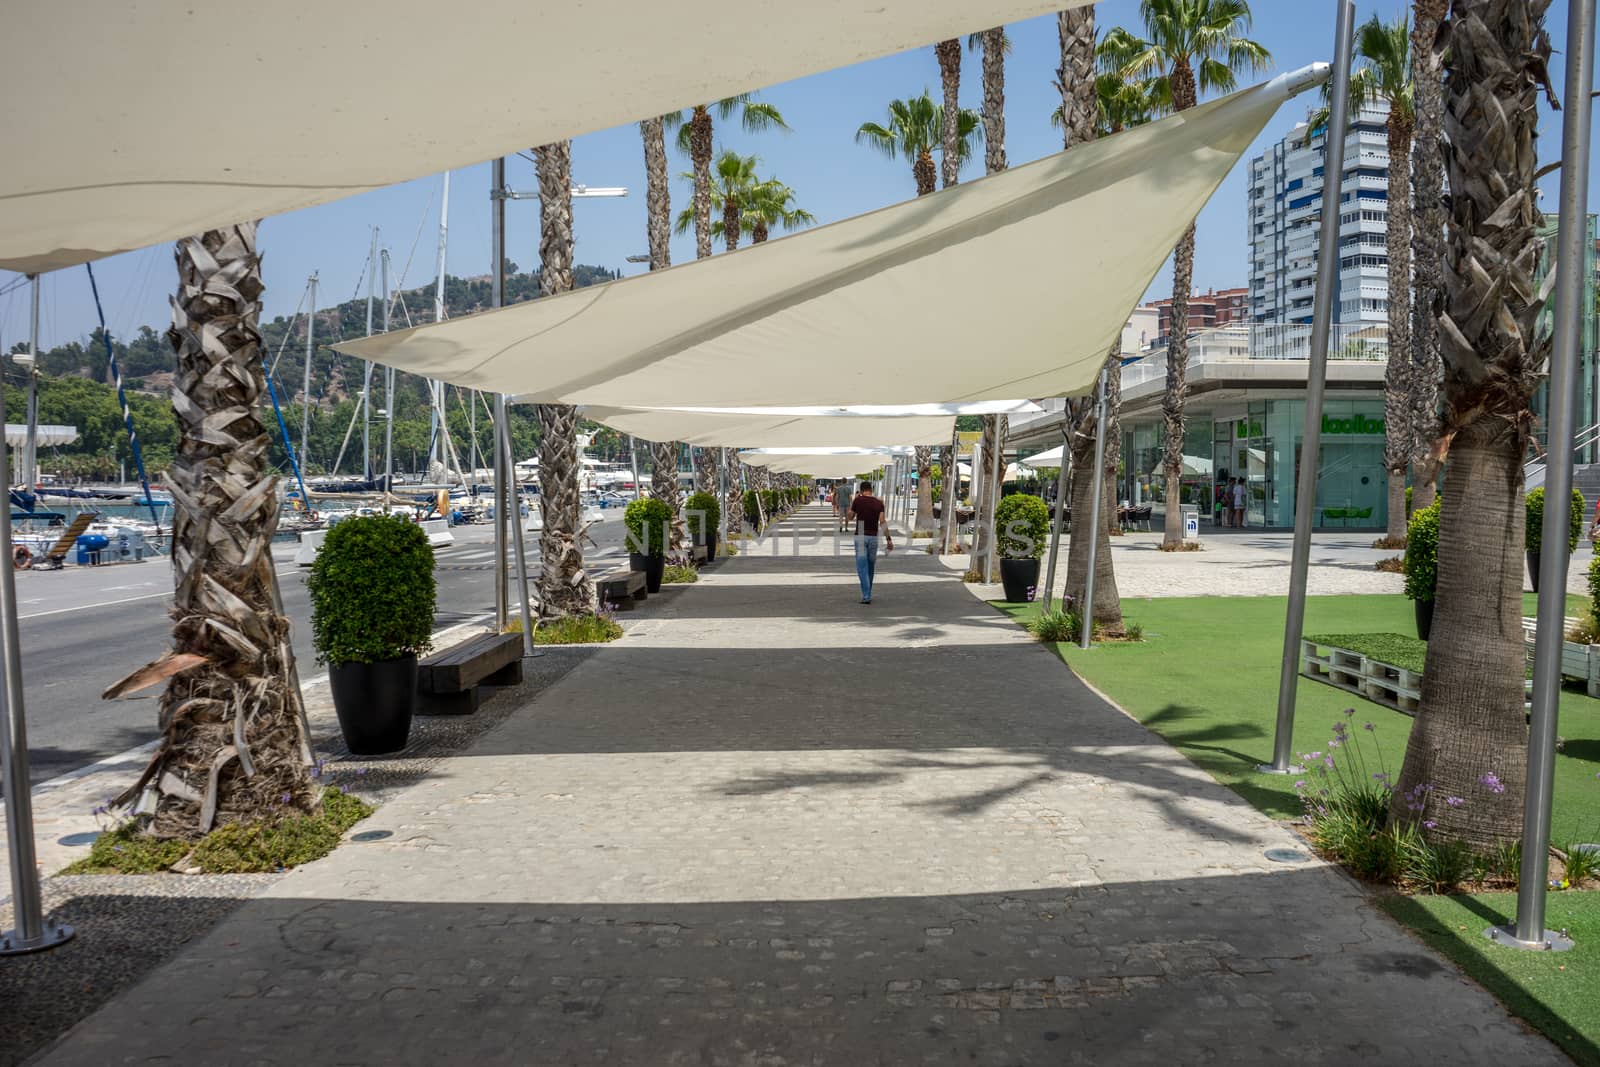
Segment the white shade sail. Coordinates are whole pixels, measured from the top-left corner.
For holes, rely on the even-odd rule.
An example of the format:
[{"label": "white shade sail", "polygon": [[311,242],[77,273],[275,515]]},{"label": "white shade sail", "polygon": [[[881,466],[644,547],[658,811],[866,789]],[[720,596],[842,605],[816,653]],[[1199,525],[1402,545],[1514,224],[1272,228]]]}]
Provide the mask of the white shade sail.
[{"label": "white shade sail", "polygon": [[[40,446],[60,446],[75,442],[79,436],[79,431],[76,427],[61,425],[38,425],[36,429],[36,443]],[[28,434],[26,424],[5,424],[5,435],[7,446],[15,448],[22,448],[27,444]]]},{"label": "white shade sail", "polygon": [[1052,449],[1029,456],[1021,460],[1022,465],[1026,467],[1037,467],[1060,468],[1064,454],[1064,446],[1057,446]]},{"label": "white shade sail", "polygon": [[381,5],[303,0],[107,3],[84,0],[19,0],[7,5],[0,60],[9,84],[41,95],[0,112],[0,142],[10,147],[0,175],[0,267],[22,271],[49,270],[236,222],[277,214],[957,36],[1039,15],[1082,0],[784,0],[745,0],[734,19],[713,0],[614,0],[608,3],[460,0],[443,9],[431,0],[391,0]]},{"label": "white shade sail", "polygon": [[1153,123],[1004,172],[827,226],[704,260],[456,320],[334,345],[339,351],[462,386],[577,404],[731,407],[770,404],[894,404],[1082,394],[1090,389],[1109,347],[1184,230],[1281,103],[1327,74],[1320,66],[1288,75]]},{"label": "white shade sail", "polygon": [[[623,408],[590,405],[582,411],[585,416],[617,430],[648,441],[679,441],[703,447],[844,446],[923,445],[949,444],[954,428],[954,415],[869,415],[853,413],[853,409],[697,409]],[[1033,409],[1031,402],[1018,402]]]},{"label": "white shade sail", "polygon": [[828,479],[847,478],[879,469],[898,455],[909,453],[904,449],[826,448],[818,447],[814,449],[770,449],[748,450],[739,453],[739,458],[749,465],[766,467],[769,471],[799,474]]}]

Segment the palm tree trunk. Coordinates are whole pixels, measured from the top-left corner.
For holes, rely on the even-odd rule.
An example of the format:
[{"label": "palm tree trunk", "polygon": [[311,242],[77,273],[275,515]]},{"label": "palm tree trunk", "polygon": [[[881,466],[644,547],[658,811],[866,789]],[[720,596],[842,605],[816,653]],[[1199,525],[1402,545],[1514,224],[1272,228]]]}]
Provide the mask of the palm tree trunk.
[{"label": "palm tree trunk", "polygon": [[730,252],[736,250],[740,233],[741,215],[741,206],[737,197],[730,192],[724,197],[723,210],[724,237],[726,250]]},{"label": "palm tree trunk", "polygon": [[1384,461],[1388,484],[1388,507],[1386,540],[1392,548],[1404,543],[1407,526],[1403,499],[1407,470],[1413,451],[1411,329],[1411,240],[1410,167],[1413,130],[1409,119],[1396,108],[1391,110],[1387,125],[1389,160],[1387,184],[1388,216],[1386,244],[1388,284],[1388,358],[1385,379],[1385,428]]},{"label": "palm tree trunk", "polygon": [[694,217],[697,259],[708,258],[712,253],[711,218],[711,192],[710,169],[713,152],[713,125],[708,106],[698,106],[693,109],[689,123],[689,143],[694,185]]},{"label": "palm tree trunk", "polygon": [[728,481],[727,492],[723,507],[724,513],[727,517],[727,527],[731,534],[742,531],[744,526],[743,507],[743,489],[739,476],[744,464],[738,458],[735,450],[730,450],[727,475]]},{"label": "palm tree trunk", "polygon": [[1066,149],[1094,139],[1098,116],[1098,102],[1096,90],[1095,43],[1095,18],[1092,4],[1057,12],[1060,63],[1056,72],[1055,85],[1061,97],[1063,142]]},{"label": "palm tree trunk", "polygon": [[[989,527],[999,499],[1006,466],[1003,455],[1008,428],[1008,419],[1001,415],[985,415],[983,419],[983,434],[981,440],[981,462],[984,470],[975,473],[979,481],[979,499],[975,500],[976,512],[975,548],[984,547],[987,559],[987,571],[984,582],[999,582],[999,559],[989,544]],[[994,470],[994,458],[998,450],[1001,455],[999,480],[990,477]]]},{"label": "palm tree trunk", "polygon": [[961,55],[959,40],[949,39],[936,43],[935,52],[940,71],[943,100],[941,143],[941,166],[943,187],[949,187],[958,183],[960,159],[959,152],[959,94]]},{"label": "palm tree trunk", "polygon": [[678,483],[678,468],[679,446],[677,442],[656,442],[651,445],[652,466],[653,464],[651,495],[667,504],[673,515],[668,551],[671,556],[681,552],[685,536],[681,510],[681,496]]},{"label": "palm tree trunk", "polygon": [[1398,819],[1422,819],[1430,836],[1482,846],[1517,837],[1522,822],[1527,735],[1523,710],[1523,638],[1520,625],[1524,518],[1522,465],[1533,419],[1531,400],[1548,358],[1549,338],[1536,328],[1545,303],[1532,277],[1540,247],[1535,189],[1538,90],[1548,88],[1549,41],[1543,26],[1543,5],[1521,0],[1454,0],[1445,92],[1450,201],[1440,330],[1447,434],[1453,434],[1439,531],[1437,593],[1421,698],[1391,810]]},{"label": "palm tree trunk", "polygon": [[763,243],[768,239],[769,233],[769,229],[768,225],[764,219],[759,219],[753,224],[752,235],[752,243]]},{"label": "palm tree trunk", "polygon": [[992,174],[1007,169],[1004,104],[1004,56],[1005,36],[1003,26],[982,32],[982,83],[983,93],[982,116],[984,126],[986,173]]},{"label": "palm tree trunk", "polygon": [[168,337],[177,359],[172,398],[181,436],[170,478],[175,507],[172,559],[175,579],[172,651],[137,674],[168,681],[161,703],[159,748],[145,773],[116,803],[131,803],[151,781],[160,795],[151,832],[162,837],[196,838],[219,823],[252,820],[287,809],[313,811],[318,797],[310,779],[300,694],[295,683],[289,622],[277,610],[270,546],[280,511],[277,476],[266,464],[270,436],[260,417],[266,390],[259,329],[262,283],[253,222],[179,240],[175,251],[179,280]]},{"label": "palm tree trunk", "polygon": [[912,535],[926,535],[931,536],[934,530],[932,492],[932,463],[933,450],[931,446],[916,446],[914,455],[918,479],[917,490],[917,509]]},{"label": "palm tree trunk", "polygon": [[924,147],[914,158],[912,166],[912,173],[919,197],[936,191],[938,174],[930,151]]},{"label": "palm tree trunk", "polygon": [[1412,176],[1412,198],[1415,214],[1412,227],[1413,281],[1410,410],[1413,461],[1415,468],[1413,508],[1429,507],[1435,496],[1439,464],[1435,444],[1441,433],[1437,412],[1440,354],[1438,324],[1445,225],[1443,157],[1440,148],[1443,125],[1443,89],[1441,59],[1433,47],[1446,10],[1446,0],[1415,0],[1411,45],[1413,68],[1415,125]]},{"label": "palm tree trunk", "polygon": [[1118,470],[1121,464],[1122,447],[1120,413],[1121,393],[1120,383],[1122,359],[1121,334],[1113,342],[1106,364],[1107,378],[1107,394],[1106,407],[1108,420],[1104,474],[1106,481],[1103,501],[1108,503],[1106,510],[1107,533],[1121,533],[1116,504],[1120,501]]},{"label": "palm tree trunk", "polygon": [[[949,530],[949,536],[939,548],[939,554],[948,554],[956,552],[960,539],[959,527],[955,516],[959,501],[960,478],[958,461],[954,449],[947,445],[940,449],[941,481],[940,492],[941,530]],[[949,515],[948,523],[944,522],[943,515]]]},{"label": "palm tree trunk", "polygon": [[[540,571],[537,585],[541,615],[555,617],[593,612],[595,601],[593,585],[585,569],[580,542],[580,468],[576,444],[577,413],[574,406],[543,404],[535,406],[541,429],[539,448],[540,505],[543,519],[540,537]],[[534,149],[540,194],[540,291],[546,297],[572,289],[573,242],[571,198],[571,141],[560,141]]]},{"label": "palm tree trunk", "polygon": [[663,269],[671,263],[670,244],[671,211],[668,168],[662,120],[658,117],[641,121],[640,126],[644,149],[647,185],[647,236],[651,270]]},{"label": "palm tree trunk", "polygon": [[702,447],[695,450],[695,473],[696,491],[714,495],[717,491],[718,471],[718,449]]},{"label": "palm tree trunk", "polygon": [[1195,231],[1192,223],[1185,231],[1175,251],[1173,290],[1166,376],[1166,388],[1162,401],[1164,433],[1163,457],[1165,516],[1163,546],[1177,546],[1184,537],[1181,509],[1181,478],[1187,392],[1187,360],[1188,356],[1187,313],[1191,286],[1195,243]]}]

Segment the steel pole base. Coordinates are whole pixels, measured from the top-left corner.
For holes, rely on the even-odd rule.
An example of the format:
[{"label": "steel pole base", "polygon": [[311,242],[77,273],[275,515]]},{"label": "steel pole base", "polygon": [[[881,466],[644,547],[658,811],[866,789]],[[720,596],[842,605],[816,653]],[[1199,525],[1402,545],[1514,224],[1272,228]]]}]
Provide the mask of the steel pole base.
[{"label": "steel pole base", "polygon": [[37,939],[25,940],[19,930],[0,931],[0,957],[25,954],[48,950],[70,941],[75,935],[75,929],[69,925],[46,920],[42,933]]},{"label": "steel pole base", "polygon": [[1508,948],[1532,951],[1564,952],[1573,948],[1576,943],[1567,935],[1565,930],[1559,931],[1546,930],[1542,939],[1533,941],[1518,939],[1515,923],[1488,927],[1484,932],[1485,937],[1496,944]]},{"label": "steel pole base", "polygon": [[1257,773],[1276,775],[1297,775],[1305,773],[1304,768],[1299,766],[1290,764],[1280,768],[1272,764],[1257,764],[1256,769]]}]

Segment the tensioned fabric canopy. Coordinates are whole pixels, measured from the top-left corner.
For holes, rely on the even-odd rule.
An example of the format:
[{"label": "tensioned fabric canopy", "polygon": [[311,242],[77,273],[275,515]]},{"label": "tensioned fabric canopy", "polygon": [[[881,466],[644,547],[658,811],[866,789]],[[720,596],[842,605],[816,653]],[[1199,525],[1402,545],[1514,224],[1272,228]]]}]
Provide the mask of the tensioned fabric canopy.
[{"label": "tensioned fabric canopy", "polygon": [[[35,441],[37,445],[50,446],[58,446],[72,443],[78,439],[79,433],[77,427],[61,425],[37,425]],[[16,448],[25,447],[28,439],[28,430],[25,424],[7,424],[5,426],[5,437],[7,445]]]},{"label": "tensioned fabric canopy", "polygon": [[770,471],[800,474],[823,478],[846,478],[882,467],[896,456],[909,454],[909,449],[826,448],[803,448],[757,449],[741,451],[738,457],[748,465],[765,467]]},{"label": "tensioned fabric canopy", "polygon": [[1141,127],[1001,173],[826,226],[697,262],[442,323],[335,345],[339,351],[454,384],[544,401],[582,404],[728,407],[769,404],[894,404],[1083,394],[1090,389],[1112,341],[1189,223],[1282,102],[1327,76],[1320,64]]},{"label": "tensioned fabric canopy", "polygon": [[709,0],[531,3],[521,0],[458,0],[444,9],[430,0],[391,0],[380,6],[312,0],[92,3],[81,0],[20,0],[7,6],[0,58],[8,83],[48,97],[7,107],[0,116],[0,141],[11,148],[0,174],[0,267],[21,271],[48,270],[242,221],[277,214],[957,36],[1081,4],[1080,0],[833,0],[746,0],[731,20],[725,4]]},{"label": "tensioned fabric canopy", "polygon": [[950,443],[956,414],[1016,414],[1039,409],[1030,400],[970,405],[983,411],[967,411],[963,405],[921,405],[903,408],[880,406],[872,408],[745,408],[741,409],[585,407],[582,414],[612,428],[649,441],[679,441],[705,447],[936,445]]}]

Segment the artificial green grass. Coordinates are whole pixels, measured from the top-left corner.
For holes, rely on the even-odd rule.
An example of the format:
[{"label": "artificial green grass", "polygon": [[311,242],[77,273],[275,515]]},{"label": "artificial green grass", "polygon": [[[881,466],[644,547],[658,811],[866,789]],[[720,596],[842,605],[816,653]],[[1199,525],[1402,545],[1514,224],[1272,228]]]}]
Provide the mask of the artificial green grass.
[{"label": "artificial green grass", "polygon": [[[1302,812],[1290,777],[1258,774],[1254,767],[1271,761],[1286,602],[1284,597],[1124,599],[1124,618],[1143,627],[1143,642],[1100,644],[1085,652],[1069,642],[1054,645],[1072,669],[1256,807],[1274,817],[1291,818]],[[1571,685],[1562,693],[1560,733],[1565,740],[1556,765],[1553,841],[1600,841],[1600,703]],[[1374,722],[1377,747],[1389,772],[1398,775],[1412,718],[1351,694],[1303,677],[1299,679],[1293,753],[1326,750],[1332,725],[1348,707],[1356,708],[1355,725]],[[1415,634],[1412,603],[1399,594],[1308,597],[1306,633]],[[1025,624],[1037,613],[1037,606],[996,603],[996,607]]]},{"label": "artificial green grass", "polygon": [[[1124,620],[1144,627],[1143,643],[1105,643],[1085,651],[1068,642],[1053,646],[1073,670],[1258,809],[1283,819],[1302,813],[1290,776],[1263,775],[1254,768],[1271,760],[1286,597],[1124,599]],[[1567,928],[1580,947],[1561,955],[1497,948],[1481,935],[1485,927],[1512,920],[1515,894],[1495,893],[1454,896],[1384,896],[1381,905],[1583,1064],[1600,1063],[1600,891],[1561,891],[1548,894],[1547,925]],[[1600,702],[1569,685],[1560,698],[1562,749],[1556,761],[1552,841],[1561,846],[1600,838]],[[1344,709],[1355,707],[1354,723],[1374,723],[1373,739],[1388,771],[1398,775],[1412,718],[1302,676],[1298,683],[1293,753],[1326,750],[1333,722],[1345,720]],[[1413,607],[1402,595],[1308,597],[1305,628],[1307,633],[1390,635],[1415,642]],[[1037,614],[1037,605],[994,605],[1024,624]],[[1586,611],[1586,598],[1569,595],[1568,614]],[[1526,594],[1523,614],[1534,614],[1536,598]]]},{"label": "artificial green grass", "polygon": [[154,838],[143,833],[149,817],[131,819],[95,840],[89,855],[64,869],[64,874],[147,874],[167,871],[187,858],[187,864],[204,873],[263,873],[291,868],[322,857],[336,847],[344,832],[375,810],[367,802],[330,787],[323,792],[321,805],[314,814],[289,813],[246,824],[231,823],[218,827],[197,842]]},{"label": "artificial green grass", "polygon": [[1306,640],[1356,653],[1386,664],[1419,673],[1423,671],[1427,647],[1426,643],[1413,636],[1391,633],[1308,635]]},{"label": "artificial green grass", "polygon": [[698,572],[693,566],[679,565],[667,565],[663,571],[662,584],[692,584],[698,582],[699,578]]},{"label": "artificial green grass", "polygon": [[1482,933],[1489,926],[1515,922],[1516,894],[1496,893],[1456,896],[1386,896],[1379,901],[1384,910],[1414,931],[1424,942],[1453,961],[1515,1013],[1542,1031],[1579,1064],[1600,1065],[1600,997],[1596,996],[1600,972],[1600,893],[1565,891],[1547,895],[1547,928],[1568,930],[1577,947],[1564,953],[1518,951],[1493,945]]}]

